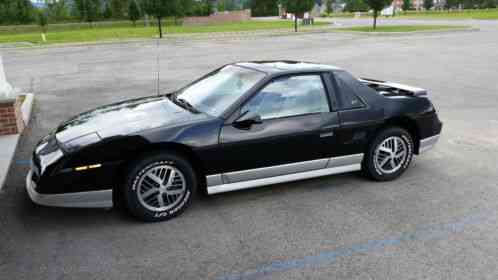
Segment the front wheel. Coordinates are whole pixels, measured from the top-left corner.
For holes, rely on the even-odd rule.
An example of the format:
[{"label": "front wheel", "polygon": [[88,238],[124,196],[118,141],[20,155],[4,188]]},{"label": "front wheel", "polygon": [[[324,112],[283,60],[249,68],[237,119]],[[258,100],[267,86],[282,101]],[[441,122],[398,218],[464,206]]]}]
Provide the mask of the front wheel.
[{"label": "front wheel", "polygon": [[412,160],[414,146],[412,137],[406,130],[396,127],[384,129],[376,136],[370,145],[363,163],[363,172],[369,177],[375,180],[382,181],[386,181],[393,180],[400,176],[408,167]]},{"label": "front wheel", "polygon": [[127,207],[132,214],[143,221],[151,222],[164,221],[180,214],[190,205],[197,183],[196,177],[192,166],[184,158],[175,154],[162,152],[154,155],[147,155],[135,162],[128,175],[125,185],[124,193]]}]

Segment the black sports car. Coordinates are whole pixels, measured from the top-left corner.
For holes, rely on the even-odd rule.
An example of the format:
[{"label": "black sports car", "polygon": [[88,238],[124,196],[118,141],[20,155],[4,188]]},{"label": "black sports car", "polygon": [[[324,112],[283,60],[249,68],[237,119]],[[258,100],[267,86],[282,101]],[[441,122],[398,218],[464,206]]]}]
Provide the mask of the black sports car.
[{"label": "black sports car", "polygon": [[419,154],[434,146],[443,127],[425,90],[395,83],[366,79],[358,79],[338,68],[326,65],[289,61],[262,61],[230,64],[216,70],[174,93],[131,100],[101,107],[79,115],[63,123],[38,143],[33,154],[31,169],[27,177],[27,189],[32,201],[43,205],[69,207],[112,207],[115,202],[123,203],[132,214],[145,221],[160,221],[176,216],[188,206],[196,189],[212,194],[359,170],[374,180],[383,181],[395,179],[407,169],[414,154]]}]

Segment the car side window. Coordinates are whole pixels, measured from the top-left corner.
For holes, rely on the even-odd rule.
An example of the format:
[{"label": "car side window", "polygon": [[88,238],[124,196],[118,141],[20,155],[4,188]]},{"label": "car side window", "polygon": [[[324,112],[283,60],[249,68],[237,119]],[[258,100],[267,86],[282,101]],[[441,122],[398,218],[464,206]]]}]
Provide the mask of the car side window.
[{"label": "car side window", "polygon": [[355,109],[365,107],[365,105],[362,100],[358,97],[357,93],[357,89],[355,83],[355,78],[347,73],[342,71],[333,73],[340,92],[341,105],[341,109],[344,110]]},{"label": "car side window", "polygon": [[330,111],[325,89],[320,75],[301,75],[297,76],[292,76],[281,78],[274,80],[267,85],[244,105],[240,111],[245,114],[247,111],[254,112],[261,116],[261,119],[271,119],[308,114],[326,112]]}]

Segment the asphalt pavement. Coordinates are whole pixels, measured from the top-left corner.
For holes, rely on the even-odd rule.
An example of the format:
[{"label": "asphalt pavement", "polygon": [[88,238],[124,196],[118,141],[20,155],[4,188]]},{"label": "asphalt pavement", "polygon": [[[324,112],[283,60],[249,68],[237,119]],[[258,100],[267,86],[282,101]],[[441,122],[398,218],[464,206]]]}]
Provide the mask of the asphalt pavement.
[{"label": "asphalt pavement", "polygon": [[[164,40],[158,47],[154,41],[63,47],[2,50],[8,79],[15,86],[37,94],[31,126],[22,137],[4,189],[0,193],[0,279],[496,279],[498,275],[498,49],[498,21],[471,21],[481,31],[422,34],[403,36],[369,36],[335,33],[208,40]],[[358,76],[393,81],[427,88],[444,124],[443,136],[435,149],[415,159],[408,171],[396,181],[381,183],[370,182],[357,174],[333,176],[199,198],[182,216],[167,222],[150,224],[141,223],[116,210],[80,209],[61,209],[36,206],[29,201],[24,186],[31,151],[36,141],[62,121],[78,113],[103,104],[156,93],[157,54],[160,54],[160,92],[172,90],[225,63],[244,60],[286,59],[322,62],[339,66]],[[456,24],[465,24],[469,21],[452,21]]]}]

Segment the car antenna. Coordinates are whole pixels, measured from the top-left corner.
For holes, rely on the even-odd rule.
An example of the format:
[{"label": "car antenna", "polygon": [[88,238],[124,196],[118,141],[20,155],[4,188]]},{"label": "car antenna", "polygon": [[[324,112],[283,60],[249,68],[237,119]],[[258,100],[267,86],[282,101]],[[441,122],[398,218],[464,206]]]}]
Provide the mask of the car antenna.
[{"label": "car antenna", "polygon": [[156,42],[156,51],[157,49],[156,60],[157,76],[156,80],[157,94],[159,97],[160,93],[160,47],[160,39],[158,38]]}]

